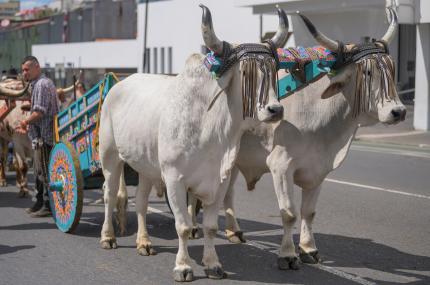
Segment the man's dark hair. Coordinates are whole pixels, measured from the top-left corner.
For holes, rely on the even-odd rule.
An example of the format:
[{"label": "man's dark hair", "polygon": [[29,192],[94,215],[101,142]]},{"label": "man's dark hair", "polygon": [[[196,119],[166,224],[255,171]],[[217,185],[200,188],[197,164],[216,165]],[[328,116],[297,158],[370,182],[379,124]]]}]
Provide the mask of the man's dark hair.
[{"label": "man's dark hair", "polygon": [[36,57],[32,56],[26,56],[23,60],[21,64],[23,65],[25,63],[29,61],[31,61],[33,63],[38,63],[36,64],[40,65],[38,59]]}]

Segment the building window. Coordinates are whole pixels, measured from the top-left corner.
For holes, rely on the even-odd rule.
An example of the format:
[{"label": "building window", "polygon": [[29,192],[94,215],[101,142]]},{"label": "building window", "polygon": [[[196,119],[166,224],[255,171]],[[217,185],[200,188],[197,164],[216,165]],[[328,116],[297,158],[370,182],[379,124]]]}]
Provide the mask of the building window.
[{"label": "building window", "polygon": [[173,54],[172,47],[168,47],[168,61],[167,59],[168,68],[167,72],[170,74],[174,73],[173,72],[172,70],[173,60]]},{"label": "building window", "polygon": [[160,52],[160,64],[161,70],[160,70],[163,75],[165,72],[165,48],[163,47],[161,47]]},{"label": "building window", "polygon": [[157,74],[158,72],[158,49],[159,48],[155,47],[153,49],[153,73]]},{"label": "building window", "polygon": [[151,54],[150,48],[146,48],[145,57],[144,73],[150,73],[151,70],[150,69],[151,64],[150,61],[150,52]]}]

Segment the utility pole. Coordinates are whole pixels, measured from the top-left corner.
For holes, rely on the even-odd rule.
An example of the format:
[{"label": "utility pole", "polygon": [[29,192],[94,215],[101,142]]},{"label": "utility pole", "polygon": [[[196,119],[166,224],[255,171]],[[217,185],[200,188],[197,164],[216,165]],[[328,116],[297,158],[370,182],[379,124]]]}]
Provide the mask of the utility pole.
[{"label": "utility pole", "polygon": [[145,5],[145,24],[144,35],[143,54],[143,70],[144,74],[146,72],[147,64],[147,40],[148,22],[148,16],[149,0],[146,0]]}]

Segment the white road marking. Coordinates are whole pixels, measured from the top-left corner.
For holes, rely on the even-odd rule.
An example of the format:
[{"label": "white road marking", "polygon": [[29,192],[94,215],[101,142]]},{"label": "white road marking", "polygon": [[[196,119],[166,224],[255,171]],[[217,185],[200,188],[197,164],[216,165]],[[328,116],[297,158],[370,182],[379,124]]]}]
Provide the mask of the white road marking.
[{"label": "white road marking", "polygon": [[[368,281],[358,276],[350,274],[340,270],[320,264],[312,265],[308,264],[304,264],[305,266],[309,266],[332,274],[344,279],[363,285],[376,285],[376,283]],[[258,249],[266,251],[272,253],[276,253],[279,249],[280,245],[278,244],[266,241],[262,242],[258,241],[247,240],[247,242],[243,245],[251,246]],[[153,207],[148,206],[148,211],[161,215],[168,218],[174,218],[169,212],[165,212]],[[221,236],[225,236],[225,233],[220,230],[216,233]],[[273,231],[268,231],[264,233],[266,234]],[[277,229],[272,232],[281,231]],[[253,233],[257,235],[257,232]]]},{"label": "white road marking", "polygon": [[[312,267],[332,274],[347,280],[354,282],[358,284],[367,285],[376,285],[377,283],[372,282],[355,275],[347,273],[343,271],[321,264],[303,264],[306,266]],[[278,244],[265,241],[264,243],[257,241],[250,241],[249,239],[245,245],[251,246],[259,249],[273,253],[277,252],[279,248]],[[277,250],[273,250],[274,247]]]},{"label": "white road marking", "polygon": [[405,192],[392,189],[385,188],[367,185],[339,180],[326,178],[325,181],[352,186],[353,186],[369,190],[386,192],[396,194],[413,197],[417,198],[430,199],[430,196]]},{"label": "white road marking", "polygon": [[[166,213],[158,209],[148,206],[148,211],[152,212],[153,213],[162,214]],[[172,217],[171,214],[170,217]]]},{"label": "white road marking", "polygon": [[370,152],[379,153],[391,154],[398,155],[415,157],[422,158],[430,159],[430,152],[421,151],[417,151],[408,149],[395,148],[390,146],[381,145],[381,146],[374,145],[370,145],[352,144],[351,146],[351,150],[356,151]]},{"label": "white road marking", "polygon": [[305,264],[308,266],[320,269],[321,270],[325,271],[340,277],[362,285],[376,285],[377,283],[369,281],[365,279],[358,276],[353,275],[340,270],[334,269],[336,268],[326,266],[321,264],[313,264],[315,265],[309,264]]}]

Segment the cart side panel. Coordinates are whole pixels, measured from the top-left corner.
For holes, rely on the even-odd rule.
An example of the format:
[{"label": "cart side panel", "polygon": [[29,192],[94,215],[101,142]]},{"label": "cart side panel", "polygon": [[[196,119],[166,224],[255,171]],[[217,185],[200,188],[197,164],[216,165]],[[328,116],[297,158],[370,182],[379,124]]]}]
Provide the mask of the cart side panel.
[{"label": "cart side panel", "polygon": [[85,184],[89,177],[94,176],[99,176],[101,168],[100,163],[100,159],[98,153],[98,134],[97,125],[100,100],[100,90],[101,88],[102,98],[106,97],[110,89],[115,83],[113,76],[109,74],[79,99],[74,102],[65,110],[58,114],[57,118],[58,128],[58,136],[61,141],[70,142],[76,151],[79,161],[82,174],[84,178]]}]

